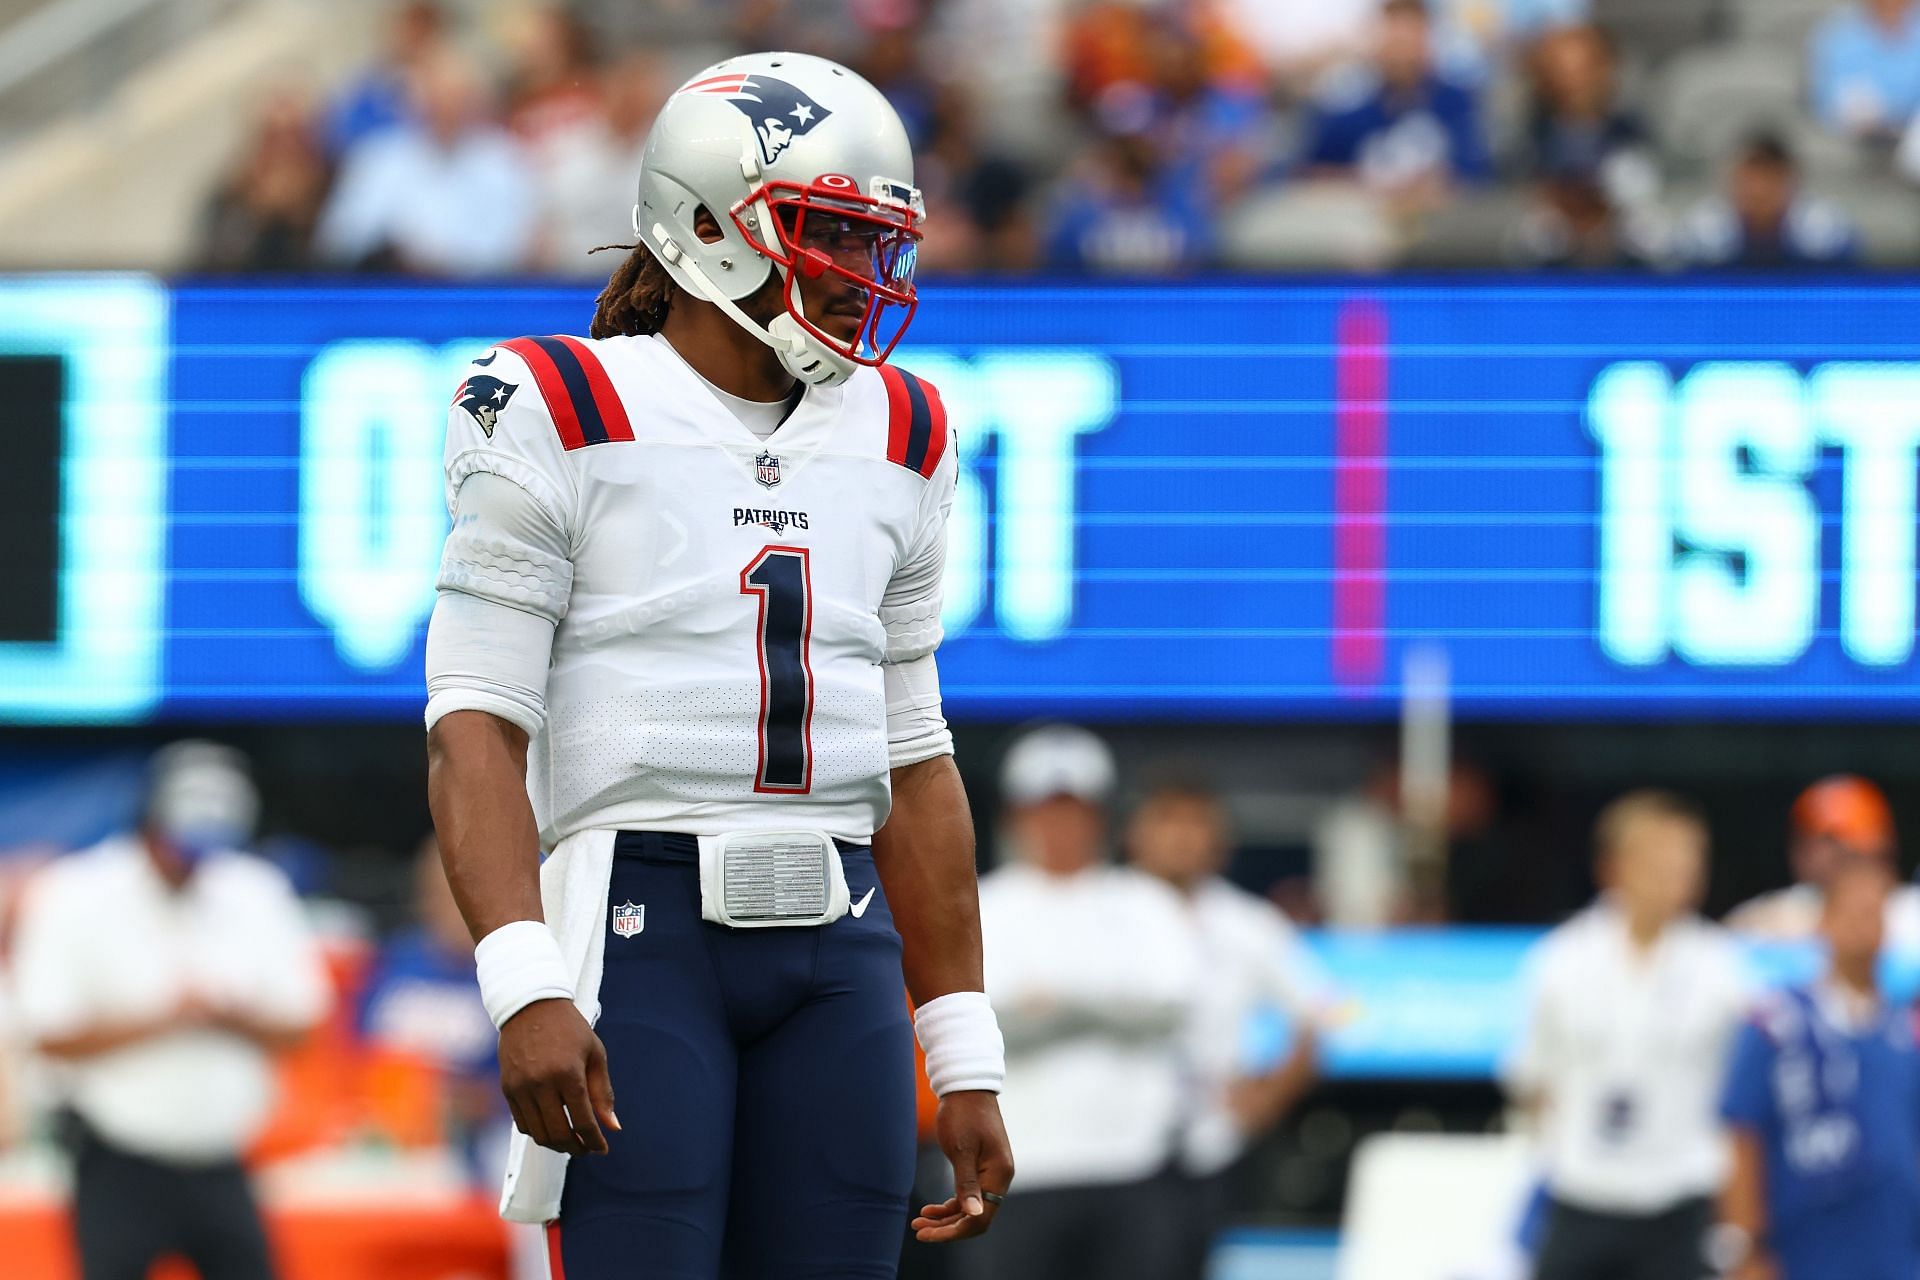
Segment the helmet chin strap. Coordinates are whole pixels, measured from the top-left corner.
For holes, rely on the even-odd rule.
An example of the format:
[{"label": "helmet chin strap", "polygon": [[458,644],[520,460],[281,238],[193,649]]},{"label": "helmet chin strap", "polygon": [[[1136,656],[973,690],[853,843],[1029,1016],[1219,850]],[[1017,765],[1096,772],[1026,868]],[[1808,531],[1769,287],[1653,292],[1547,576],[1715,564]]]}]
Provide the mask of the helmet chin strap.
[{"label": "helmet chin strap", "polygon": [[722,311],[739,326],[775,351],[784,367],[795,377],[809,386],[833,386],[845,381],[856,367],[852,361],[820,343],[785,310],[767,326],[761,326],[721,292],[690,256],[686,255],[662,223],[655,223],[650,232],[664,259],[680,268],[691,280],[697,293]]}]

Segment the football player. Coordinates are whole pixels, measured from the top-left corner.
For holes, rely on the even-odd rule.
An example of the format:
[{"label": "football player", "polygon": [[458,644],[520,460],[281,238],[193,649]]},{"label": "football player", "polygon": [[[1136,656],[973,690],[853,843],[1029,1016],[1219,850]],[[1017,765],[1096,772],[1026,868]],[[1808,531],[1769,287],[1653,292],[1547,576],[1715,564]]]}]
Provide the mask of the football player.
[{"label": "football player", "polygon": [[427,648],[430,801],[452,888],[475,940],[481,991],[500,1033],[501,1080],[518,1129],[501,1209],[513,1220],[547,1221],[555,1272],[574,1280],[894,1276],[915,1158],[913,1031],[924,1048],[955,1195],[911,1219],[918,1239],[945,1242],[985,1231],[1014,1173],[997,1103],[1005,1053],[983,986],[972,830],[939,695],[940,583],[957,456],[936,389],[885,362],[916,307],[912,273],[924,215],[904,128],[882,95],[846,68],[782,52],[728,59],[681,85],[662,109],[645,148],[632,250],[602,294],[589,337],[528,337],[502,343],[476,358],[450,409],[445,474],[452,517]]}]

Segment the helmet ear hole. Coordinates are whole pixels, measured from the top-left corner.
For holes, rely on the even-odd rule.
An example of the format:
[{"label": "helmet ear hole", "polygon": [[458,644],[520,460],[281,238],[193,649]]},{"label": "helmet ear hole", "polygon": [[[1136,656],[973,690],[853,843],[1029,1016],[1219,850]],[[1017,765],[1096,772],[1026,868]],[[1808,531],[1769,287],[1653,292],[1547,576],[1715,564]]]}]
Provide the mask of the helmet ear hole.
[{"label": "helmet ear hole", "polygon": [[702,242],[710,244],[717,243],[724,239],[724,233],[718,220],[703,203],[695,209],[693,220],[694,231]]}]

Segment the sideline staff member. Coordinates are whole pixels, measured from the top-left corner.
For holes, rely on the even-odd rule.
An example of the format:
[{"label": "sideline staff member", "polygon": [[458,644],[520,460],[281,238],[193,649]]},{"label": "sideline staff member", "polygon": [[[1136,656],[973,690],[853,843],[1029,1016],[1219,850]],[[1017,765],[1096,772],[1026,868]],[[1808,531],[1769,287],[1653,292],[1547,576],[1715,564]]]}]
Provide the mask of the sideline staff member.
[{"label": "sideline staff member", "polygon": [[1110,861],[1106,816],[1116,777],[1105,743],[1084,729],[1056,724],[1034,730],[1010,748],[1001,770],[1006,838],[1017,856],[980,880],[986,985],[1006,1041],[1007,1067],[1000,1103],[1021,1170],[993,1232],[967,1247],[969,1274],[981,1280],[1164,1280],[1178,1275],[1184,1244],[1182,1198],[1164,1176],[1174,1158],[1182,1116],[1191,1100],[1182,1062],[1183,1039],[1200,979],[1198,947],[1179,897],[1161,881]]},{"label": "sideline staff member", "polygon": [[[1136,808],[1125,833],[1129,863],[1175,889],[1193,925],[1204,974],[1187,1031],[1186,1070],[1196,1094],[1188,1103],[1178,1167],[1189,1196],[1187,1253],[1181,1275],[1203,1276],[1214,1239],[1232,1210],[1234,1167],[1249,1146],[1280,1123],[1316,1077],[1318,1025],[1324,1011],[1324,985],[1291,922],[1270,902],[1228,881],[1224,874],[1232,849],[1232,821],[1220,797],[1195,780],[1168,779],[1155,786]],[[1263,1070],[1249,1070],[1243,1048],[1250,1019],[1265,1009],[1286,1013],[1292,1028],[1291,1050]]]},{"label": "sideline staff member", "polygon": [[1769,994],[1740,1036],[1722,1110],[1733,1131],[1733,1169],[1723,1201],[1727,1223],[1717,1235],[1718,1261],[1733,1280],[1911,1280],[1920,1273],[1920,1059],[1911,1007],[1887,1004],[1874,977],[1893,877],[1885,860],[1854,858],[1837,864],[1827,882],[1821,929],[1832,953],[1828,972],[1810,984]]},{"label": "sideline staff member", "polygon": [[1537,1104],[1550,1209],[1535,1280],[1700,1280],[1711,1213],[1709,1199],[1721,1186],[1726,1150],[1716,1110],[1732,1040],[1750,1000],[1744,969],[1728,933],[1694,914],[1704,886],[1708,841],[1703,821],[1691,804],[1664,792],[1636,791],[1616,800],[1598,817],[1595,836],[1601,899],[1548,936],[1534,959],[1536,987],[1519,1052],[1508,1068],[1509,1083],[1523,1102]]},{"label": "sideline staff member", "polygon": [[60,1064],[59,1083],[77,1129],[74,1220],[84,1280],[143,1280],[154,1258],[184,1254],[204,1280],[268,1280],[274,1270],[240,1157],[267,1118],[273,1099],[271,1051],[294,1043],[325,1014],[328,988],[318,953],[290,887],[278,869],[238,851],[251,837],[258,800],[239,754],[211,743],[185,742],[166,748],[154,758],[141,830],[52,863],[30,887],[18,926],[16,975],[21,1022],[40,1053]]}]

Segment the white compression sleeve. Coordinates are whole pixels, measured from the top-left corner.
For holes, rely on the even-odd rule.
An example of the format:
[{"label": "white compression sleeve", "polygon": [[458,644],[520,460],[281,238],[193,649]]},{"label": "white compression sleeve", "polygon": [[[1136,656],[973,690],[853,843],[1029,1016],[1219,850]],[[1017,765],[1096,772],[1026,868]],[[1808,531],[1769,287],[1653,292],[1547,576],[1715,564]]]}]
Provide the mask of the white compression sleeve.
[{"label": "white compression sleeve", "polygon": [[904,664],[935,651],[943,636],[941,617],[947,519],[953,499],[955,480],[954,450],[948,450],[928,488],[923,492],[911,549],[886,586],[878,614],[886,632],[884,662]]},{"label": "white compression sleeve", "polygon": [[934,654],[929,653],[909,661],[882,663],[885,694],[889,768],[899,768],[953,752],[952,736],[944,717]]},{"label": "white compression sleeve", "polygon": [[568,536],[530,492],[513,481],[493,473],[479,472],[466,477],[456,494],[452,527],[445,544],[437,586],[520,609],[558,623],[566,614],[573,579]]},{"label": "white compression sleeve", "polygon": [[429,624],[426,654],[428,700],[425,719],[428,730],[444,715],[455,710],[482,710],[515,724],[532,736],[538,733],[545,719],[544,695],[555,623],[518,609],[456,591],[441,590]]},{"label": "white compression sleeve", "polygon": [[426,662],[429,696],[425,719],[428,729],[450,711],[468,709],[489,712],[535,735],[545,719],[544,693],[555,626],[566,613],[572,578],[566,535],[528,491],[500,475],[478,471],[462,481],[442,562],[439,597],[429,625]]}]

